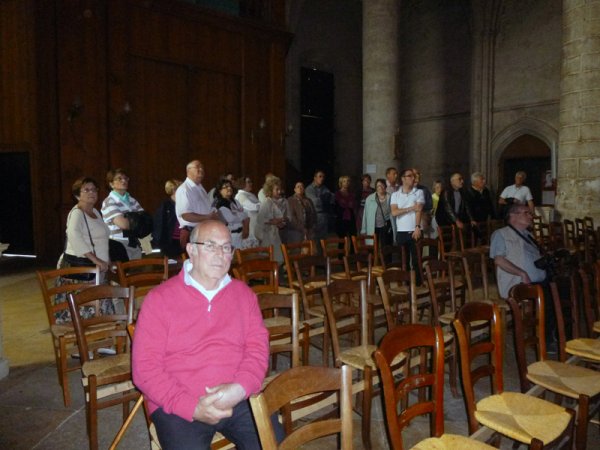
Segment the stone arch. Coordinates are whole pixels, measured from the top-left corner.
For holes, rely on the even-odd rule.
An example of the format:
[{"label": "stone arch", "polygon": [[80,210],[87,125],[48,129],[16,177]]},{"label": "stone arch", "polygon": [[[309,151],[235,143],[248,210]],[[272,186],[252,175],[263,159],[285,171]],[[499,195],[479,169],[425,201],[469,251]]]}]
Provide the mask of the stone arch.
[{"label": "stone arch", "polygon": [[498,185],[499,177],[498,165],[504,151],[516,138],[525,135],[530,135],[539,139],[549,147],[551,154],[551,164],[553,177],[556,178],[556,169],[558,138],[558,130],[547,123],[538,119],[526,117],[518,120],[501,131],[492,139],[491,148],[491,157],[490,178]]}]

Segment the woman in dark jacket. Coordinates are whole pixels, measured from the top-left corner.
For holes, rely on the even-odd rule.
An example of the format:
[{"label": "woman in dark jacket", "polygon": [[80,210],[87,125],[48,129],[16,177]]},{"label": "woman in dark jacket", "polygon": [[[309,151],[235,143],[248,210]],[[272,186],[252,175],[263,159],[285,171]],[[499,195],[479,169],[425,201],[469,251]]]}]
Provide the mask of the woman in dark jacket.
[{"label": "woman in dark jacket", "polygon": [[181,254],[181,249],[179,241],[179,236],[180,230],[179,225],[175,211],[175,194],[177,189],[182,182],[178,180],[172,179],[165,182],[165,192],[169,197],[162,202],[155,214],[154,221],[153,242],[158,245],[163,254],[171,258],[178,258]]}]

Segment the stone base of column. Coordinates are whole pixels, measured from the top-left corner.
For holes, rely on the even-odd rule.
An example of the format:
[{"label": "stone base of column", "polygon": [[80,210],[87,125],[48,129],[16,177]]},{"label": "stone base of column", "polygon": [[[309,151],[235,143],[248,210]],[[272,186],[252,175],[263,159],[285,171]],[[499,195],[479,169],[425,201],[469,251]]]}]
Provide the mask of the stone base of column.
[{"label": "stone base of column", "polygon": [[9,372],[9,363],[8,359],[0,358],[0,380],[8,376]]}]

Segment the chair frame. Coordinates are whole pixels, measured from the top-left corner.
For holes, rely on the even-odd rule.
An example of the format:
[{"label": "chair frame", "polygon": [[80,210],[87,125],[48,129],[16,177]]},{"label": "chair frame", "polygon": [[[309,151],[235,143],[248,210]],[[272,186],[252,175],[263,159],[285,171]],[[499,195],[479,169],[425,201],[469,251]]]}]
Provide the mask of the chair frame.
[{"label": "chair frame", "polygon": [[293,262],[306,256],[314,255],[315,253],[314,241],[310,240],[305,240],[305,241],[293,243],[281,244],[281,248],[284,259],[284,262],[287,275],[288,287],[293,289],[297,288],[295,281],[295,276]]},{"label": "chair frame", "polygon": [[[60,332],[52,329],[56,327],[56,318],[55,313],[69,309],[68,301],[57,304],[53,303],[52,298],[57,295],[63,293],[67,295],[72,292],[81,290],[93,285],[99,285],[100,275],[98,266],[91,267],[74,267],[44,271],[36,271],[36,273],[43,298],[46,311],[52,339],[58,379],[60,385],[62,390],[64,407],[71,406],[71,397],[68,374],[81,368],[81,363],[76,363],[68,364],[69,354],[70,349],[76,347],[77,343],[74,327],[68,325],[69,331]],[[95,275],[95,281],[88,283],[67,283],[60,286],[49,286],[48,282],[57,278],[75,274],[91,274]]]},{"label": "chair frame", "polygon": [[[129,305],[135,298],[135,287],[126,288],[107,285],[99,285],[83,290],[77,294],[69,294],[68,302],[73,322],[82,365],[82,374],[84,374],[87,365],[96,361],[99,357],[98,348],[116,344],[117,355],[130,350],[129,339],[126,326],[130,321],[130,316],[126,314],[99,315],[99,306],[101,299],[110,298],[123,298],[126,303],[126,310],[129,310]],[[84,381],[83,385],[86,398],[86,420],[90,449],[97,450],[98,446],[98,410],[119,404],[123,406],[123,423],[129,414],[129,402],[139,399],[139,394],[132,382],[131,369],[129,372],[110,375],[100,378],[95,374],[84,375]],[[90,305],[95,308],[95,315],[86,319],[80,316],[80,306]],[[94,356],[94,361],[90,360],[90,351]],[[92,343],[87,341],[93,339]]]},{"label": "chair frame", "polygon": [[[294,449],[309,441],[329,435],[340,433],[341,449],[346,450],[352,450],[352,383],[350,367],[331,368],[308,366],[295,367],[282,373],[270,382],[261,393],[252,395],[250,399],[250,403],[257,427],[262,449]],[[271,420],[272,414],[281,409],[285,411],[295,399],[316,393],[321,393],[327,391],[339,391],[339,404],[340,418],[313,421],[289,433],[281,443],[277,443]],[[286,415],[284,412],[284,423]]]},{"label": "chair frame", "polygon": [[[414,417],[431,413],[430,428],[430,434],[438,438],[444,434],[444,396],[443,392],[444,384],[444,340],[441,327],[421,324],[410,324],[398,326],[385,335],[374,355],[380,372],[383,389],[387,429],[392,449],[403,450],[402,430],[408,426]],[[407,358],[407,375],[396,383],[392,362],[401,352],[411,356],[412,350],[418,350],[419,354],[418,372],[411,371],[410,366],[411,359]],[[419,402],[407,407],[409,394],[416,390],[419,394]],[[431,353],[431,371],[427,371],[429,353]],[[424,393],[430,391],[430,400],[424,399]],[[402,411],[398,413],[398,403],[402,405]]]}]

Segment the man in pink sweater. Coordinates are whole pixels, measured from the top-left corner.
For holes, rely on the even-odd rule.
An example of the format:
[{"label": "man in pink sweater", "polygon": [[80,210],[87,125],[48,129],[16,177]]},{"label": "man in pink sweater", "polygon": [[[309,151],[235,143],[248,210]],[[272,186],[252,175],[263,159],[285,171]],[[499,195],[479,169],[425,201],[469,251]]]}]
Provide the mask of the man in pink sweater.
[{"label": "man in pink sweater", "polygon": [[171,279],[152,290],[146,297],[137,322],[132,357],[134,383],[144,394],[163,449],[208,449],[215,432],[219,431],[240,449],[261,449],[247,399],[249,395],[259,391],[267,370],[269,353],[268,332],[264,326],[256,296],[246,284],[228,276],[233,251],[229,230],[222,222],[210,220],[201,223],[193,230],[186,248],[190,257],[177,277]]}]

